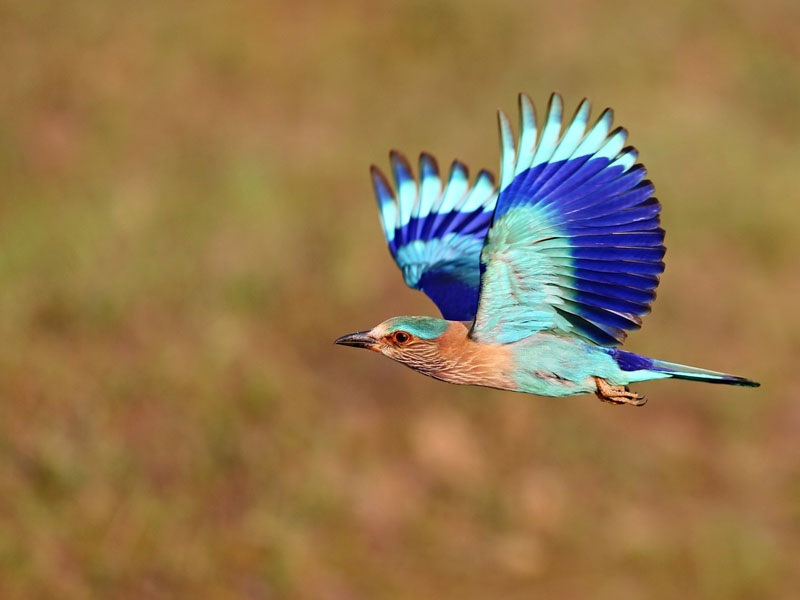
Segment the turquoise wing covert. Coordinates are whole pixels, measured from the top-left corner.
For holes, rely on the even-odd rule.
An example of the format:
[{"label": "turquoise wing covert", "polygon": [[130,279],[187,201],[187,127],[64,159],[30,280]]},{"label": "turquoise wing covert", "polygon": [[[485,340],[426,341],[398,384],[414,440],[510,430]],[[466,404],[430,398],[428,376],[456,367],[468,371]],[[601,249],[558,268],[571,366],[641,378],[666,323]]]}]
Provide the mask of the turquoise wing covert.
[{"label": "turquoise wing covert", "polygon": [[528,96],[520,95],[520,137],[516,148],[508,118],[500,111],[499,120],[502,152],[500,191],[493,220],[481,256],[482,273],[479,306],[471,336],[483,342],[510,343],[540,331],[548,330],[578,336],[600,345],[611,346],[623,343],[628,331],[640,328],[642,316],[648,313],[664,266],[664,233],[659,223],[660,204],[652,195],[654,190],[634,148],[625,146],[627,132],[621,128],[611,129],[613,112],[606,108],[594,125],[589,126],[590,103],[584,99],[569,125],[562,131],[562,100],[556,93],[552,96],[542,130],[538,133],[534,108]]},{"label": "turquoise wing covert", "polygon": [[371,166],[372,181],[379,207],[383,230],[391,253],[403,273],[406,284],[411,288],[423,291],[437,306],[446,320],[473,321],[477,309],[480,280],[480,255],[497,200],[497,193],[494,177],[487,171],[481,170],[470,187],[467,167],[459,161],[454,161],[444,188],[436,160],[430,155],[422,152],[419,162],[419,182],[415,179],[408,161],[401,153],[392,150],[390,157],[395,191],[377,166]]}]

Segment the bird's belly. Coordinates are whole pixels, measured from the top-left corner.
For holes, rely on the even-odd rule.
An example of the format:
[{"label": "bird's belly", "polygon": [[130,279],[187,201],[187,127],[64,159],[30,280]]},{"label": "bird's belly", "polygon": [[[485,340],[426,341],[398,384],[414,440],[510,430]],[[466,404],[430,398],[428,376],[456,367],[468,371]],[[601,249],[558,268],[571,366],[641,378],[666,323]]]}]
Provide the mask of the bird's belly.
[{"label": "bird's belly", "polygon": [[596,392],[597,387],[592,376],[585,377],[578,381],[574,381],[560,378],[557,374],[541,371],[520,372],[517,377],[517,391],[537,395],[553,397],[562,397]]},{"label": "bird's belly", "polygon": [[607,353],[595,346],[574,338],[568,338],[547,334],[538,334],[519,342],[514,349],[514,379],[517,386],[517,391],[539,395],[561,397],[595,392],[597,387],[593,377],[614,378],[618,371],[618,367]]}]

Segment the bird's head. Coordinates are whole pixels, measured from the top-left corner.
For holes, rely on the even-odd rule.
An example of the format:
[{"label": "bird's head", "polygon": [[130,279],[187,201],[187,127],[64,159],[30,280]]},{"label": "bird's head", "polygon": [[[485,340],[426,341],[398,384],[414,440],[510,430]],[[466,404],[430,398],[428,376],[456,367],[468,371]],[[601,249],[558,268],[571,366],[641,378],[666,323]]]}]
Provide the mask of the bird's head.
[{"label": "bird's head", "polygon": [[442,370],[445,365],[440,346],[441,340],[452,323],[438,318],[414,316],[392,317],[369,330],[357,332],[343,336],[335,340],[336,344],[368,349],[379,353],[419,371],[429,374],[434,374]]}]

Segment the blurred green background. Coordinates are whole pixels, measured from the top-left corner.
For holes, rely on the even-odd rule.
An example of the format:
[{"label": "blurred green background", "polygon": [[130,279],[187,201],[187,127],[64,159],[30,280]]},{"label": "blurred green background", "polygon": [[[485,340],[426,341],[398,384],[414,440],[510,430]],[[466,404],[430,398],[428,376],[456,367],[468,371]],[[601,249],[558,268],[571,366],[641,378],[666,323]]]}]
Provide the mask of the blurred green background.
[{"label": "blurred green background", "polygon": [[[5,0],[0,8],[0,184],[0,598],[313,598],[317,599],[486,598],[796,598],[800,585],[800,323],[800,213],[797,196],[800,153],[800,7],[796,1],[557,2],[479,1],[142,2]],[[382,239],[368,175],[370,162],[386,167],[388,150],[432,151],[445,166],[454,157],[497,171],[496,108],[515,114],[517,92],[526,91],[542,107],[553,89],[562,92],[570,111],[585,95],[628,128],[662,200],[669,253],[655,312],[626,347],[643,353],[756,378],[764,384],[758,391],[666,381],[637,387],[652,400],[644,409],[613,408],[590,397],[550,399],[441,384],[367,353],[332,346],[332,339],[398,314],[437,314],[426,298],[405,288]]]}]

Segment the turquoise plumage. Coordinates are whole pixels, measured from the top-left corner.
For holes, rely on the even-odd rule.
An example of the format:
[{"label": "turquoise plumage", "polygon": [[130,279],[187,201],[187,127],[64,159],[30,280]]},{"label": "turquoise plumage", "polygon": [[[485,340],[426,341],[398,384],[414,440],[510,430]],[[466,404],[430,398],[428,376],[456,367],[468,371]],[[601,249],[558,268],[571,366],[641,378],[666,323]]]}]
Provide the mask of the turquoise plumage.
[{"label": "turquoise plumage", "polygon": [[373,183],[388,246],[410,287],[424,291],[436,304],[445,318],[395,317],[369,330],[338,338],[337,343],[376,350],[425,374],[454,383],[474,384],[548,396],[594,393],[609,403],[644,404],[644,399],[626,388],[629,383],[670,377],[715,383],[758,386],[748,379],[647,358],[616,348],[649,311],[664,265],[664,232],[659,223],[660,206],[635,149],[626,145],[627,132],[621,128],[612,129],[613,112],[608,108],[590,125],[590,104],[585,99],[565,127],[561,97],[552,95],[540,132],[533,104],[527,96],[520,95],[520,133],[516,144],[508,118],[499,112],[501,158],[499,187],[490,173],[481,170],[471,186],[466,166],[454,160],[444,187],[434,158],[424,152],[420,157],[418,182],[407,160],[395,150],[390,155],[395,190],[377,167],[372,167]]}]

